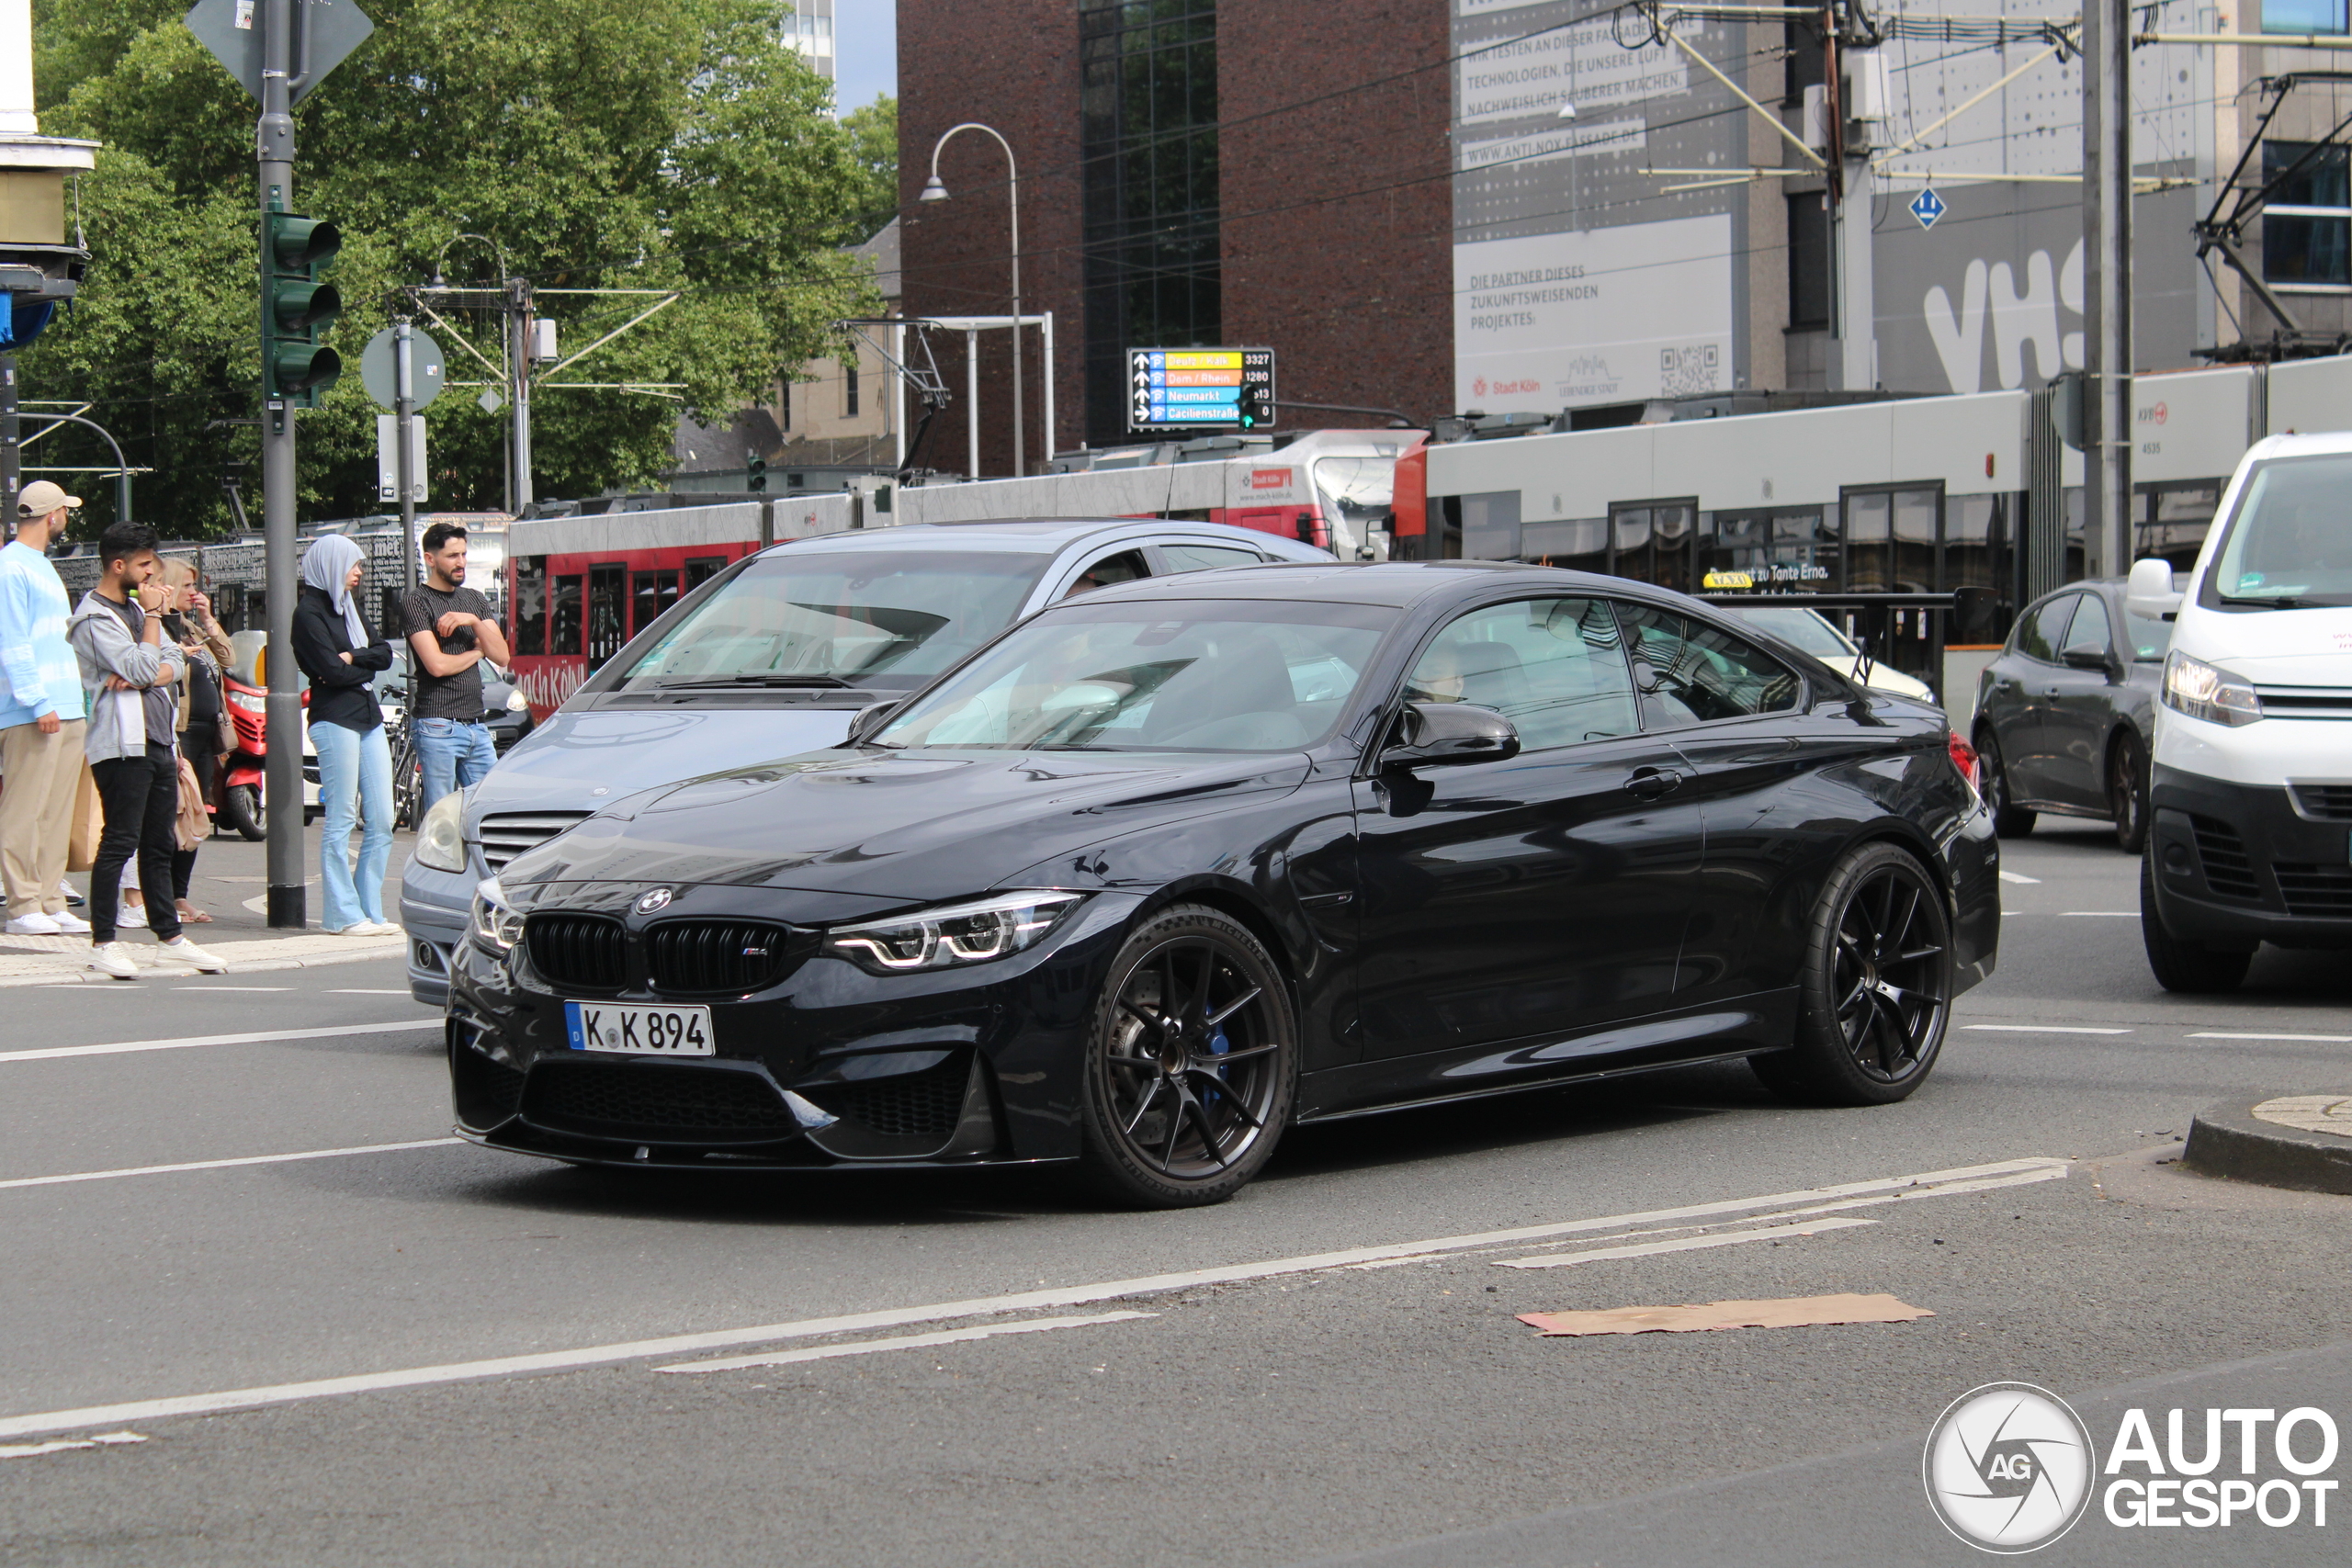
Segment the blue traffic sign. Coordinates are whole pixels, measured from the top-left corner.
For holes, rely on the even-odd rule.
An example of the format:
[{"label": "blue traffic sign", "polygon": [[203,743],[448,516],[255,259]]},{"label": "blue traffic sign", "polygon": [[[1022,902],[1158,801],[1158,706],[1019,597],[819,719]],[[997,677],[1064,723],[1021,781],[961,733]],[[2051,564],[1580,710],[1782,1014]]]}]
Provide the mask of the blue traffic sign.
[{"label": "blue traffic sign", "polygon": [[1931,230],[1937,221],[1947,210],[1947,205],[1930,186],[1923,189],[1907,207],[1923,230]]}]

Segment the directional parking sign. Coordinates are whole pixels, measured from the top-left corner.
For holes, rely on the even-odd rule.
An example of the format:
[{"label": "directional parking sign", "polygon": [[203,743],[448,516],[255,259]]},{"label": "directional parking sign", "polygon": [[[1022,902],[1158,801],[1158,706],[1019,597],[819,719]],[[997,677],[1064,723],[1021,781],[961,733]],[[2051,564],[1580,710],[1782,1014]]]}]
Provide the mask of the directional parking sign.
[{"label": "directional parking sign", "polygon": [[1931,230],[1937,221],[1947,211],[1947,204],[1929,187],[1925,187],[1908,205],[1908,209],[1924,230]]},{"label": "directional parking sign", "polygon": [[1261,430],[1272,428],[1275,413],[1274,352],[1269,348],[1131,348],[1127,353],[1127,405],[1129,429],[1137,432],[1216,429]]}]

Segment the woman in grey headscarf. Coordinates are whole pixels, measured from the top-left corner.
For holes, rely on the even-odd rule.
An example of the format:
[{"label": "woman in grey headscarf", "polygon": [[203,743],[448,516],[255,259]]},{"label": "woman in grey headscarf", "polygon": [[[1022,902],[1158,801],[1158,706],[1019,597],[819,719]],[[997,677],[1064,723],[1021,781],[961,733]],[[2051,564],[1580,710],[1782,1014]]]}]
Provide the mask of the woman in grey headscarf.
[{"label": "woman in grey headscarf", "polygon": [[[370,686],[373,675],[391,665],[391,646],[370,630],[355,596],[367,572],[360,546],[342,535],[325,535],[311,544],[301,563],[301,588],[292,625],[296,661],[311,682],[308,727],[319,757],[323,830],[322,844],[322,919],[328,930],[350,936],[385,936],[400,930],[383,918],[381,891],[391,847],[393,811],[391,759],[382,717]],[[356,872],[350,856],[350,836],[356,820],[364,828]]]}]

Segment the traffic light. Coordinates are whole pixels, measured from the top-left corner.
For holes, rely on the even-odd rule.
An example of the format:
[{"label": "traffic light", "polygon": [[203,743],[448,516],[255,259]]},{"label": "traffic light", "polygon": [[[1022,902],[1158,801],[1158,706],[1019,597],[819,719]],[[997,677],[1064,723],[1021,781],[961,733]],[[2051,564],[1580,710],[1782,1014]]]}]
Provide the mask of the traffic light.
[{"label": "traffic light", "polygon": [[767,489],[766,464],[763,457],[754,454],[750,456],[747,464],[748,478],[747,488],[752,492],[763,492]]},{"label": "traffic light", "polygon": [[317,279],[341,248],[340,230],[331,222],[283,212],[264,213],[262,309],[262,345],[265,397],[316,408],[319,393],[334,383],[342,370],[339,355],[318,341],[342,311],[339,290]]},{"label": "traffic light", "polygon": [[1269,388],[1264,382],[1247,381],[1238,389],[1238,415],[1239,427],[1244,430],[1259,428],[1272,423],[1273,412],[1269,402]]}]

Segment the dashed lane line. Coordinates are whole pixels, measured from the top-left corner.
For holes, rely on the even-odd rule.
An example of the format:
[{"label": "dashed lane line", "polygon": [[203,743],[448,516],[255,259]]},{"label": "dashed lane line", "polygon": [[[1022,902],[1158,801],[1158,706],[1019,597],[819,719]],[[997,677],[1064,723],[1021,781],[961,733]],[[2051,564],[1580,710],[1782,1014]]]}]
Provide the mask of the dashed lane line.
[{"label": "dashed lane line", "polygon": [[1721,1215],[2030,1172],[2064,1177],[2067,1161],[2039,1156],[1690,1205],[1012,1293],[562,1349],[20,1415],[0,1417],[0,1439],[157,1419],[306,1402],[329,1397],[592,1368],[603,1365],[930,1323],[1034,1312],[1337,1269],[1376,1259],[1524,1243],[1635,1224]]},{"label": "dashed lane line", "polygon": [[1793,1224],[1722,1234],[1668,1239],[1611,1247],[1593,1248],[1545,1257],[1498,1260],[1496,1266],[1524,1269],[1538,1269],[1568,1267],[1594,1261],[1651,1256],[1764,1241],[1777,1242],[1791,1237],[1807,1237],[1828,1231],[1877,1224],[1873,1220],[1832,1217]]},{"label": "dashed lane line", "polygon": [[1157,1317],[1158,1314],[1132,1311],[1037,1319],[875,1340],[857,1341],[786,1351],[655,1367],[656,1373],[697,1374],[791,1364],[888,1351],[973,1342],[1002,1336],[1036,1333]]},{"label": "dashed lane line", "polygon": [[2263,1032],[2201,1032],[2188,1035],[2192,1039],[2308,1043],[2352,1043],[2352,1035]]},{"label": "dashed lane line", "polygon": [[202,1047],[326,1039],[403,1032],[439,1032],[444,1025],[436,1017],[409,1021],[345,1025],[332,1028],[257,1032],[96,1044],[53,1047],[0,1053],[0,1065],[31,1061]]},{"label": "dashed lane line", "polygon": [[1990,1023],[1977,1023],[1962,1026],[1968,1031],[2100,1035],[2117,1035],[2133,1032],[2132,1028]]},{"label": "dashed lane line", "polygon": [[2040,885],[2041,879],[2007,870],[2003,870],[1998,873],[1999,879],[2006,883],[2019,885]]},{"label": "dashed lane line", "polygon": [[134,1177],[180,1173],[353,1156],[424,1148],[463,1145],[465,1141],[453,1136],[380,1145],[288,1153],[15,1179],[0,1179],[0,1189],[31,1188]]}]

